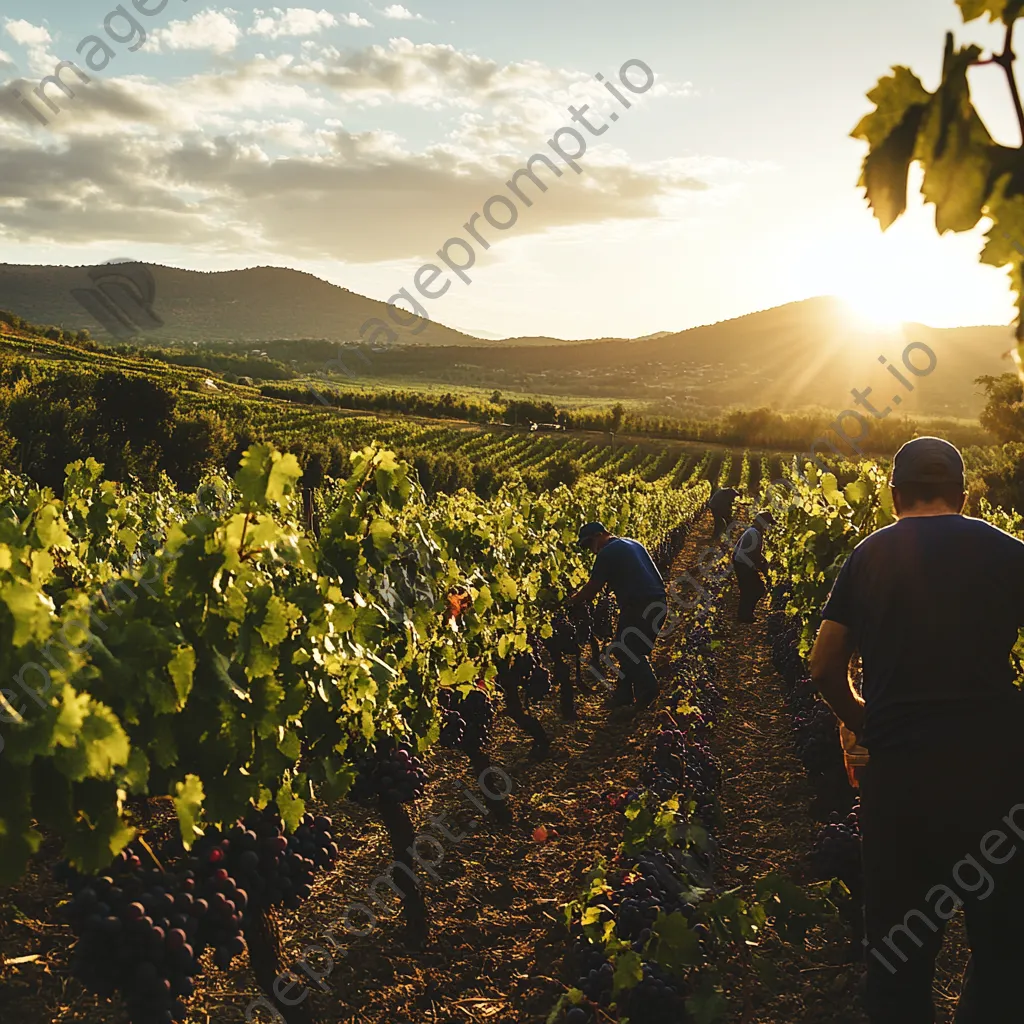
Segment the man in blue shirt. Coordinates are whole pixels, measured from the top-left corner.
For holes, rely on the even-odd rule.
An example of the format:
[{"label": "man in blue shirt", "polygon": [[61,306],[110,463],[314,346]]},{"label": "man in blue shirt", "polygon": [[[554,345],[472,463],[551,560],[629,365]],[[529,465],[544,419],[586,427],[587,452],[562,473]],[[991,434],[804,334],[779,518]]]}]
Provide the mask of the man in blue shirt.
[{"label": "man in blue shirt", "polygon": [[[835,712],[869,752],[861,798],[869,1016],[872,1024],[933,1024],[932,974],[947,922],[964,905],[973,957],[956,1020],[965,1024],[995,1024],[1020,1019],[1019,981],[1024,959],[1024,813],[1024,696],[1015,685],[1010,655],[1024,621],[1024,543],[985,522],[964,516],[964,466],[958,450],[938,438],[918,438],[905,445],[894,459],[891,481],[897,522],[865,539],[851,554],[836,579],[811,658],[811,677]],[[855,649],[863,662],[863,696],[851,684],[848,669]]]},{"label": "man in blue shirt", "polygon": [[612,707],[649,704],[657,695],[657,682],[649,661],[649,656],[668,612],[666,589],[662,576],[644,546],[637,541],[614,536],[601,523],[591,522],[580,529],[578,539],[580,548],[596,553],[596,558],[590,581],[568,601],[569,606],[592,602],[606,585],[610,587],[619,606],[619,617],[615,638],[604,653],[613,652],[619,664],[618,683],[611,700]]}]

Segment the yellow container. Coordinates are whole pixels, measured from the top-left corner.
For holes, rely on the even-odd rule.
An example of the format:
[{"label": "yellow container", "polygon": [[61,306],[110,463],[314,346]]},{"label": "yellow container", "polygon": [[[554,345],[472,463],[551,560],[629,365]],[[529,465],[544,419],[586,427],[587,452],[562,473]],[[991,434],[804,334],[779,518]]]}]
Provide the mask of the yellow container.
[{"label": "yellow container", "polygon": [[856,735],[844,725],[840,724],[840,732],[843,749],[845,766],[850,784],[853,788],[859,789],[862,773],[869,761],[869,753],[867,749],[857,743]]}]

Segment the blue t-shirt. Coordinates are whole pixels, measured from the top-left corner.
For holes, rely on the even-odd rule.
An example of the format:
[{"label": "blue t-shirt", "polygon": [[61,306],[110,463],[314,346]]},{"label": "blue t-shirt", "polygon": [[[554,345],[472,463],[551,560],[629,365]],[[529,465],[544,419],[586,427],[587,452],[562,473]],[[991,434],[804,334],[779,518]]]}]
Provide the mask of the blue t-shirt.
[{"label": "blue t-shirt", "polygon": [[954,738],[958,723],[972,716],[1020,711],[1024,698],[1016,687],[1009,656],[1024,622],[1024,543],[981,520],[955,515],[906,518],[866,538],[853,552],[841,570],[822,615],[849,628],[862,658],[866,719],[864,743],[870,750],[903,746],[943,728]]},{"label": "blue t-shirt", "polygon": [[616,537],[606,543],[597,554],[592,579],[602,585],[609,584],[621,609],[638,609],[642,611],[652,602],[665,600],[666,592],[663,578],[644,546],[635,540]]}]

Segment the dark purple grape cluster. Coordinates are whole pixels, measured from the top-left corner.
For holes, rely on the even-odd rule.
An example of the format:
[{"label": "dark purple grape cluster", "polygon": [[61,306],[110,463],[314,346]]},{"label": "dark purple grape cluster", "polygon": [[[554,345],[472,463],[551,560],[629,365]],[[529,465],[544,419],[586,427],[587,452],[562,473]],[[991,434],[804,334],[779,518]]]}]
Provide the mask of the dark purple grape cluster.
[{"label": "dark purple grape cluster", "polygon": [[[132,1024],[169,1024],[187,1019],[185,1001],[194,993],[199,955],[221,922],[213,920],[209,904],[198,896],[196,881],[189,871],[174,875],[157,869],[144,869],[138,856],[126,850],[102,877],[73,876],[70,880],[73,897],[64,910],[77,939],[71,970],[87,989],[108,1000],[119,990]],[[245,951],[240,927],[224,920],[223,925]]]},{"label": "dark purple grape cluster", "polygon": [[[316,872],[333,867],[341,852],[333,837],[331,819],[306,813],[295,832],[289,835],[276,808],[271,805],[262,811],[254,810],[241,822],[225,833],[211,832],[197,842],[187,863],[199,878],[208,879],[210,875],[225,888],[224,873],[241,889],[249,895],[255,906],[266,908],[281,906],[294,910],[309,896]],[[217,951],[220,959],[228,959],[227,952]],[[224,892],[230,901],[233,897],[228,886]]]},{"label": "dark purple grape cluster", "polygon": [[803,694],[791,698],[790,709],[793,715],[794,743],[797,755],[811,775],[843,774],[842,750],[838,735],[838,725],[833,712],[821,699],[809,694]]},{"label": "dark purple grape cluster", "polygon": [[358,803],[369,804],[380,802],[393,803],[413,803],[424,795],[427,776],[421,761],[407,744],[386,740],[378,744],[374,750],[365,755],[357,765],[357,778],[349,796]]},{"label": "dark purple grape cluster", "polygon": [[613,632],[613,619],[612,596],[606,591],[597,599],[592,616],[592,632],[594,636],[605,639],[610,638]]},{"label": "dark purple grape cluster", "polygon": [[637,985],[623,993],[619,1001],[620,1012],[631,1020],[642,1021],[646,1024],[687,1024],[692,1018],[686,1008],[687,996],[683,980],[663,969],[658,963],[646,962],[642,965],[643,977]]},{"label": "dark purple grape cluster", "polygon": [[595,1020],[592,1013],[589,1009],[580,1006],[570,1008],[566,1011],[564,1019],[565,1024],[590,1024]]},{"label": "dark purple grape cluster", "polygon": [[462,739],[455,745],[471,756],[478,754],[490,743],[495,716],[495,711],[493,703],[486,693],[478,688],[474,688],[466,696],[462,696],[455,690],[442,690],[438,697],[443,710],[458,716],[462,723]]},{"label": "dark purple grape cluster", "polygon": [[441,711],[441,726],[439,738],[441,745],[449,749],[460,749],[464,743],[467,727],[467,723],[460,713],[448,707],[442,706]]},{"label": "dark purple grape cluster", "polygon": [[574,658],[581,646],[577,636],[577,625],[569,615],[560,612],[552,618],[551,623],[552,635],[545,640],[545,645],[552,656],[558,658]]},{"label": "dark purple grape cluster", "polygon": [[584,959],[584,972],[577,981],[577,986],[591,1002],[603,1007],[608,1007],[612,1000],[614,972],[614,966],[608,961],[603,953],[592,947]]},{"label": "dark purple grape cluster", "polygon": [[593,636],[593,611],[590,604],[579,604],[572,609],[570,617],[575,633],[575,645],[578,650],[589,644]]},{"label": "dark purple grape cluster", "polygon": [[820,875],[824,878],[840,878],[850,889],[858,889],[863,876],[861,853],[861,839],[859,819],[860,804],[859,797],[848,815],[844,817],[835,811],[818,834],[814,849],[814,861]]},{"label": "dark purple grape cluster", "polygon": [[141,845],[132,844],[117,857],[105,875],[87,878],[62,864],[59,874],[74,895],[65,912],[78,939],[71,968],[86,987],[107,999],[120,990],[133,1024],[169,1024],[186,1019],[185,1002],[194,992],[199,957],[210,948],[214,965],[224,970],[247,949],[243,929],[254,912],[279,905],[294,909],[309,895],[314,875],[336,863],[340,851],[332,836],[330,818],[305,814],[294,834],[288,835],[278,811],[272,806],[262,811],[254,809],[230,830],[210,829],[173,870],[143,866],[152,860]]},{"label": "dark purple grape cluster", "polygon": [[670,769],[679,763],[685,752],[686,744],[686,737],[682,730],[676,729],[664,729],[655,734],[653,745],[653,756],[656,763],[663,768]]},{"label": "dark purple grape cluster", "polygon": [[699,797],[710,796],[718,787],[721,780],[721,765],[718,759],[706,744],[691,741],[686,746],[684,756],[684,776]]}]

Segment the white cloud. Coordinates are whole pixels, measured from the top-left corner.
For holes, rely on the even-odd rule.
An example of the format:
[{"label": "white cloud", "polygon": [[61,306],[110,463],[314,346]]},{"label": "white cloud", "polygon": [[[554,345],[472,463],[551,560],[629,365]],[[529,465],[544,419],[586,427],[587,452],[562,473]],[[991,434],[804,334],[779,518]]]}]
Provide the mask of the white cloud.
[{"label": "white cloud", "polygon": [[405,7],[399,4],[391,4],[382,11],[383,16],[392,20],[424,20],[423,16],[419,14],[415,14]]},{"label": "white cloud", "polygon": [[[538,62],[528,61],[503,65],[445,44],[418,44],[406,38],[392,38],[386,46],[373,45],[354,52],[343,52],[331,46],[309,53],[303,61],[272,69],[274,74],[309,85],[319,85],[334,91],[338,96],[371,104],[402,102],[428,107],[443,103],[465,107],[502,103],[519,108],[534,98],[546,104],[548,120],[565,114],[552,112],[551,105],[569,87],[591,80],[586,74],[549,67]],[[265,73],[254,63],[247,66],[244,75],[255,76]]]},{"label": "white cloud", "polygon": [[187,20],[172,21],[166,28],[152,31],[143,49],[152,52],[191,50],[209,50],[218,54],[225,54],[235,49],[242,35],[241,30],[231,17],[238,12],[228,8],[222,11],[206,10]]},{"label": "white cloud", "polygon": [[346,26],[355,28],[366,27],[373,27],[371,22],[354,12],[339,15],[339,21]]},{"label": "white cloud", "polygon": [[25,20],[8,20],[5,24],[5,31],[15,42],[30,48],[43,47],[52,42],[52,38],[48,30],[44,27],[34,25]]},{"label": "white cloud", "polygon": [[[89,88],[89,101],[70,105],[42,134],[29,113],[0,90],[0,242],[124,245],[130,242],[216,247],[232,253],[274,252],[278,258],[343,260],[362,263],[430,255],[535,152],[551,153],[545,141],[567,119],[566,106],[595,86],[588,75],[535,62],[501,63],[454,47],[397,40],[344,53],[311,39],[300,45],[308,54],[224,60],[219,66],[169,82],[141,76],[96,78]],[[526,181],[535,202],[516,230],[527,235],[620,219],[652,219],[679,194],[692,195],[708,177],[680,164],[638,165],[603,139],[585,155],[586,176],[539,168],[551,195]],[[437,118],[435,139],[417,146],[388,129],[387,114],[409,103],[426,111],[457,110],[458,119]],[[372,104],[381,107],[381,130],[358,133],[345,127],[351,108]],[[170,26],[179,45],[193,37],[182,28]],[[208,30],[201,42],[209,49],[212,37]]]},{"label": "white cloud", "polygon": [[254,12],[257,17],[251,33],[273,39],[314,35],[337,24],[337,19],[333,14],[325,10],[315,11],[308,8],[289,8],[285,11],[274,7],[269,16],[258,10]]}]

